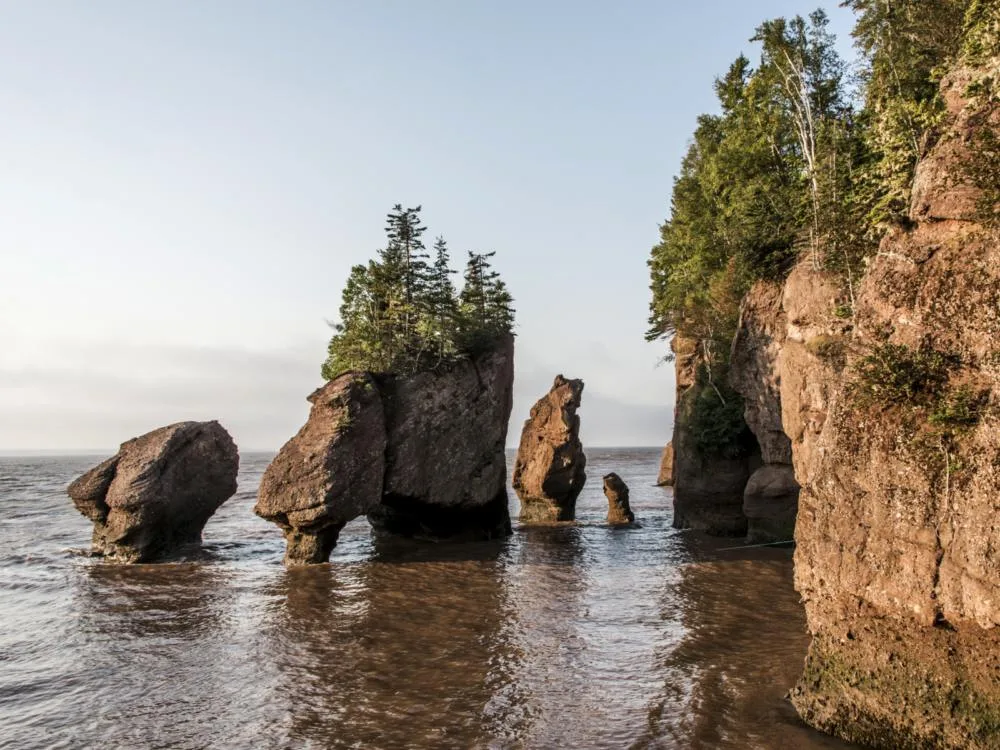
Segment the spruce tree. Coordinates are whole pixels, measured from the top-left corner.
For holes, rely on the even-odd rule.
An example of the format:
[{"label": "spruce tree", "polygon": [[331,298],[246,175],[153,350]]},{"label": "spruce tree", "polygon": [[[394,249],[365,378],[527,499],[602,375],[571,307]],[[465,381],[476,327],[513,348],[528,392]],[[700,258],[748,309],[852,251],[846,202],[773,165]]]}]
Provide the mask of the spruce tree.
[{"label": "spruce tree", "polygon": [[427,348],[435,352],[439,361],[451,356],[455,351],[455,341],[458,313],[458,302],[454,285],[450,276],[456,272],[450,266],[450,258],[446,242],[443,237],[437,237],[434,247],[434,261],[428,272],[421,307],[422,323],[421,334],[430,344]]}]

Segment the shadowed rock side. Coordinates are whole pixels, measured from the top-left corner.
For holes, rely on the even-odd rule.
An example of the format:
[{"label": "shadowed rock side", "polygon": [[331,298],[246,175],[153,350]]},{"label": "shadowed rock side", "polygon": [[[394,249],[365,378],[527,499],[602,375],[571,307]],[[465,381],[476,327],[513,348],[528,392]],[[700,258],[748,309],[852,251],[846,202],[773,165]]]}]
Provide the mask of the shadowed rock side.
[{"label": "shadowed rock side", "polygon": [[147,562],[171,553],[182,545],[199,542],[205,524],[218,508],[235,493],[239,458],[236,444],[217,421],[205,422],[183,422],[160,428],[122,444],[118,453],[87,472],[68,486],[68,493],[77,509],[94,523],[92,551],[111,560],[128,563]]},{"label": "shadowed rock side", "polygon": [[461,361],[446,373],[421,373],[405,378],[387,379],[382,385],[387,441],[381,502],[367,515],[374,528],[410,537],[483,539],[507,535],[511,532],[506,484],[506,438],[513,397],[513,337],[508,337],[501,348],[472,360]]},{"label": "shadowed rock side", "polygon": [[751,434],[746,436],[746,443],[735,457],[701,452],[689,426],[692,421],[696,402],[710,386],[697,378],[698,350],[694,341],[676,335],[670,344],[675,356],[677,398],[672,446],[674,450],[674,528],[692,529],[719,536],[745,536],[749,524],[743,510],[744,490],[753,471],[760,466],[760,456]]},{"label": "shadowed rock side", "polygon": [[308,420],[296,435],[283,446],[262,477],[254,513],[281,526],[286,538],[286,562],[302,564],[326,561],[335,545],[340,531],[348,521],[372,511],[377,506],[381,494],[387,438],[382,402],[378,385],[372,376],[364,373],[345,373],[310,395],[311,408]]},{"label": "shadowed rock side", "polygon": [[674,464],[675,456],[672,442],[668,442],[662,454],[659,472],[657,482],[657,486],[673,486],[674,482]]},{"label": "shadowed rock side", "polygon": [[345,523],[364,514],[377,531],[411,537],[435,539],[486,539],[511,533],[507,507],[505,442],[512,401],[513,371],[513,337],[507,337],[497,348],[474,359],[461,361],[440,372],[423,372],[403,377],[346,372],[310,396],[313,405],[307,423],[281,450],[263,476],[254,512],[282,527],[287,541],[285,561],[290,565],[326,562]]},{"label": "shadowed rock side", "polygon": [[792,465],[792,449],[783,427],[780,389],[781,381],[778,360],[786,335],[787,321],[782,302],[782,286],[778,283],[762,281],[755,284],[743,301],[740,323],[731,348],[729,379],[730,386],[743,397],[745,421],[757,440],[763,465],[756,469],[747,482],[743,494],[743,513],[747,519],[747,542],[754,543],[786,541],[793,539],[799,492]]},{"label": "shadowed rock side", "polygon": [[533,406],[523,428],[513,475],[513,487],[521,501],[521,520],[529,522],[565,521],[574,519],[576,501],[586,481],[586,458],[579,437],[580,419],[576,412],[580,405],[584,384],[581,379],[569,380],[558,374],[550,391]]},{"label": "shadowed rock side", "polygon": [[[784,306],[788,319],[788,339],[780,355],[783,430],[791,438],[796,477],[802,485],[796,535],[795,584],[804,600],[812,640],[803,677],[791,697],[804,720],[828,732],[877,748],[999,748],[1000,744],[1000,469],[996,453],[1000,440],[1000,318],[997,314],[1000,285],[1000,235],[974,220],[975,193],[960,178],[973,132],[984,123],[1000,124],[996,106],[966,100],[972,75],[959,69],[941,82],[951,124],[940,141],[918,167],[911,210],[912,224],[887,235],[857,292],[853,331],[839,331],[831,311],[837,288],[805,265],[795,269],[785,285]],[[979,395],[986,407],[958,433],[945,438],[924,408],[908,404],[864,408],[847,387],[854,361],[885,341],[913,348],[926,344],[953,357],[947,389]],[[846,347],[846,364],[836,355],[837,336]]]},{"label": "shadowed rock side", "polygon": [[603,477],[603,489],[609,505],[607,520],[608,524],[628,524],[634,522],[634,515],[630,508],[629,499],[629,489],[627,485],[616,473],[613,472]]}]

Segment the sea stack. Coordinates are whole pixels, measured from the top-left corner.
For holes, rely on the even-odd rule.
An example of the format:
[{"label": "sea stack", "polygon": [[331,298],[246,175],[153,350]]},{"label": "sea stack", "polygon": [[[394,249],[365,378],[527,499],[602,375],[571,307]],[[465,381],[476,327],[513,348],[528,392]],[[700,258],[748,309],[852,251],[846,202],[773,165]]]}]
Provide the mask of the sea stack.
[{"label": "sea stack", "polygon": [[123,443],[118,453],[87,472],[68,486],[68,493],[77,509],[94,523],[92,552],[117,562],[131,563],[148,562],[174,552],[182,545],[200,542],[203,527],[217,509],[237,491],[238,449],[227,431],[217,421],[197,422],[189,421],[166,426]]},{"label": "sea stack", "polygon": [[607,523],[614,525],[621,525],[633,523],[635,519],[629,503],[629,489],[626,483],[616,473],[612,472],[603,477],[603,485],[604,493],[608,501],[608,510]]},{"label": "sea stack", "polygon": [[309,397],[312,407],[307,423],[280,451],[263,476],[254,512],[281,527],[287,540],[285,563],[290,565],[326,562],[345,523],[365,515],[377,532],[422,539],[488,539],[511,533],[507,506],[505,445],[513,388],[513,336],[506,336],[491,351],[458,361],[439,371],[424,371],[404,376],[351,372],[340,375]]},{"label": "sea stack", "polygon": [[513,476],[513,487],[521,502],[521,519],[528,522],[566,521],[574,519],[576,501],[586,481],[586,458],[579,437],[580,419],[576,412],[580,405],[584,382],[578,379],[569,380],[560,374],[556,376],[550,391],[533,406],[523,428]]},{"label": "sea stack", "polygon": [[659,472],[657,480],[657,486],[673,486],[674,480],[674,452],[672,441],[667,443],[661,456],[661,460]]}]

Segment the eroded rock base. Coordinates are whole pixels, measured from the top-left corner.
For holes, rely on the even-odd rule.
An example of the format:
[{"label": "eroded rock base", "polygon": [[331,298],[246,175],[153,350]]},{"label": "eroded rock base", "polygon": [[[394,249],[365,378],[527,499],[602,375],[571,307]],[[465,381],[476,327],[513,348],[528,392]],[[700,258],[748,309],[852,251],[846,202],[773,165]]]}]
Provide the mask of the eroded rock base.
[{"label": "eroded rock base", "polygon": [[944,623],[926,629],[889,618],[852,618],[841,640],[823,634],[813,637],[802,678],[791,694],[792,703],[805,721],[821,730],[876,750],[925,750],[930,748],[980,750],[1000,748],[1000,631],[968,626],[956,629]]},{"label": "eroded rock base", "polygon": [[384,496],[379,507],[367,516],[375,531],[401,537],[430,541],[477,541],[506,537],[512,532],[506,491],[502,491],[492,502],[485,505],[469,507],[446,507],[422,502],[419,498],[391,495]]}]

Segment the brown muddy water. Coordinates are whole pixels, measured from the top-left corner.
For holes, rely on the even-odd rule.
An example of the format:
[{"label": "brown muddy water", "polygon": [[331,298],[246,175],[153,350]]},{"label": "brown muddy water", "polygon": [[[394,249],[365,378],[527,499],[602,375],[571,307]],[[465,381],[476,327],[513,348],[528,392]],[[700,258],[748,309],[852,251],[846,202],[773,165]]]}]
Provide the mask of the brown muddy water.
[{"label": "brown muddy water", "polygon": [[[723,551],[726,544],[671,530],[671,491],[654,487],[658,450],[590,450],[587,486],[580,500],[577,525],[520,529],[502,542],[464,545],[418,545],[373,539],[363,519],[348,525],[329,565],[286,571],[280,531],[251,513],[255,490],[269,455],[243,455],[239,493],[207,524],[204,550],[172,564],[116,567],[84,556],[91,526],[73,508],[63,489],[72,478],[96,462],[95,457],[0,459],[0,748],[51,748],[779,748],[786,750],[848,747],[803,726],[783,697],[799,674],[807,643],[803,610],[792,587],[791,553],[783,549]],[[607,528],[600,476],[614,469],[630,484],[639,529]]]}]

